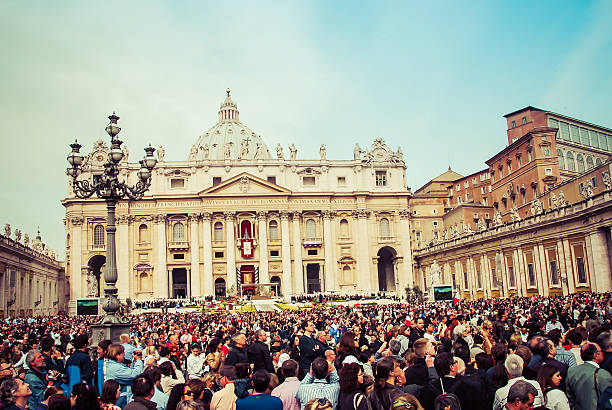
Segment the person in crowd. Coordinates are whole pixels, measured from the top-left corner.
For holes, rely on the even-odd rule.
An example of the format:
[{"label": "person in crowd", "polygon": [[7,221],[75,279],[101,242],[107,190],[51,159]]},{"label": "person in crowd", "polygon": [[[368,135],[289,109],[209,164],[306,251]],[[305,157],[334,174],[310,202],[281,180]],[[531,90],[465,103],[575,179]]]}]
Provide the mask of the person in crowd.
[{"label": "person in crowd", "polygon": [[118,401],[121,394],[121,385],[115,380],[111,379],[105,381],[102,387],[102,391],[100,397],[100,401],[102,410],[120,410],[120,407],[115,404]]},{"label": "person in crowd", "polygon": [[28,405],[28,400],[32,393],[27,383],[17,378],[10,378],[5,380],[4,380],[0,386],[0,401],[2,410],[24,410]]},{"label": "person in crowd", "polygon": [[136,349],[133,353],[134,360],[129,367],[124,363],[125,355],[124,346],[117,343],[112,343],[107,350],[107,359],[105,375],[106,380],[114,379],[121,385],[121,394],[119,399],[116,403],[120,408],[124,408],[131,398],[131,385],[134,380],[143,370],[143,364],[141,358],[141,351]]},{"label": "person in crowd", "polygon": [[169,397],[168,395],[164,393],[161,383],[161,379],[162,373],[158,366],[154,365],[150,365],[145,368],[144,373],[146,375],[153,381],[155,388],[154,394],[150,400],[156,403],[158,410],[165,410]]},{"label": "person in crowd", "polygon": [[100,410],[100,406],[98,398],[97,390],[92,386],[84,382],[81,382],[73,386],[72,391],[70,398],[73,410]]},{"label": "person in crowd", "polygon": [[206,364],[205,357],[200,351],[200,346],[197,342],[191,345],[191,352],[187,358],[186,367],[188,379],[196,378],[200,378],[204,372],[204,368]]},{"label": "person in crowd", "polygon": [[200,379],[195,378],[190,380],[187,383],[193,395],[193,400],[197,403],[204,405],[203,396],[205,387],[203,381]]},{"label": "person in crowd", "polygon": [[252,379],[253,385],[253,393],[245,398],[238,399],[236,402],[236,410],[257,410],[261,409],[278,410],[283,410],[283,403],[279,398],[266,393],[270,382],[270,373],[265,370],[261,369],[254,372]]},{"label": "person in crowd", "polygon": [[386,410],[390,408],[396,396],[405,393],[396,383],[399,379],[404,380],[405,376],[402,370],[398,365],[396,361],[389,357],[385,357],[376,363],[375,380],[374,388],[367,397],[373,410]]},{"label": "person in crowd", "polygon": [[121,334],[120,337],[120,342],[124,348],[125,356],[124,361],[129,362],[133,361],[133,353],[136,349],[136,347],[135,346],[131,344],[131,339],[129,334]]},{"label": "person in crowd", "polygon": [[202,400],[203,404],[209,405],[212,399],[214,393],[214,389],[216,378],[215,373],[209,372],[203,376],[202,381],[204,385]]},{"label": "person in crowd", "polygon": [[603,361],[603,354],[600,347],[595,343],[587,342],[581,348],[581,358],[584,363],[580,365],[574,366],[568,369],[566,386],[567,388],[566,392],[571,408],[577,410],[596,409],[598,398],[604,390],[612,385],[612,375],[606,370],[599,367]]},{"label": "person in crowd", "polygon": [[551,330],[556,329],[560,332],[558,333],[563,333],[564,331],[563,325],[558,321],[558,318],[556,314],[551,314],[547,323],[546,322],[545,330],[546,334],[549,334]]},{"label": "person in crowd", "polygon": [[307,410],[332,410],[333,408],[332,404],[328,399],[324,398],[314,398],[309,401],[309,402],[305,404],[304,409]]},{"label": "person in crowd", "polygon": [[186,400],[190,400],[193,398],[193,394],[187,384],[181,383],[174,386],[171,390],[169,394],[168,404],[167,402],[166,410],[176,410],[177,406],[181,401]]},{"label": "person in crowd", "polygon": [[500,388],[495,392],[493,410],[499,410],[503,409],[509,399],[512,403],[513,399],[509,398],[509,391],[516,382],[524,381],[532,385],[536,391],[534,405],[537,406],[542,406],[544,402],[544,397],[539,384],[535,381],[527,380],[522,376],[523,372],[523,359],[519,356],[515,354],[510,354],[503,363],[509,380],[505,386]]},{"label": "person in crowd", "polygon": [[597,343],[600,347],[602,351],[603,355],[603,361],[601,364],[601,368],[605,369],[609,372],[612,372],[612,334],[608,331],[602,331],[597,337]]},{"label": "person in crowd", "polygon": [[313,336],[316,329],[313,321],[302,321],[301,327],[303,334],[299,339],[299,349],[300,379],[302,379],[310,369],[311,364],[318,354],[318,346]]},{"label": "person in crowd", "polygon": [[41,353],[45,359],[45,371],[48,373],[54,370],[58,374],[63,374],[65,370],[65,364],[61,356],[61,354],[55,347],[55,342],[53,338],[49,336],[43,336],[40,342],[40,349]]},{"label": "person in crowd", "polygon": [[66,362],[66,370],[68,374],[68,378],[69,386],[73,386],[83,381],[93,387],[93,370],[91,364],[91,360],[88,353],[89,340],[87,334],[79,334],[74,339],[72,343],[76,351],[70,356]]},{"label": "person in crowd", "polygon": [[538,393],[534,386],[526,381],[520,380],[515,382],[509,390],[507,396],[507,403],[504,409],[511,410],[529,410],[534,408],[535,399]]},{"label": "person in crowd", "polygon": [[547,336],[552,342],[555,346],[556,350],[554,357],[554,359],[567,366],[568,368],[576,365],[576,361],[575,357],[573,353],[563,347],[563,337],[561,332],[558,328],[554,328],[547,333]]},{"label": "person in crowd", "polygon": [[95,367],[93,368],[94,374],[94,383],[100,395],[102,392],[102,388],[105,382],[104,377],[104,369],[107,358],[106,359],[108,347],[112,344],[111,340],[106,339],[100,341],[97,346],[96,353],[97,351],[97,359],[95,363]]},{"label": "person in crowd", "polygon": [[584,341],[585,340],[582,335],[582,332],[579,331],[578,328],[576,328],[569,331],[566,336],[566,341],[568,341],[570,347],[569,351],[575,356],[576,365],[580,365],[584,363],[583,362],[580,356],[580,348]]},{"label": "person in crowd", "polygon": [[251,369],[250,365],[247,363],[239,363],[235,366],[236,374],[236,378],[233,384],[234,386],[234,392],[238,399],[246,397],[252,392]]},{"label": "person in crowd", "polygon": [[157,404],[151,400],[154,394],[155,388],[154,384],[150,377],[145,374],[141,374],[136,377],[133,382],[131,388],[133,396],[133,400],[125,408],[125,410],[157,410]]},{"label": "person in crowd", "polygon": [[340,409],[355,410],[368,410],[367,399],[366,395],[362,391],[364,373],[361,367],[358,363],[346,363],[339,372],[339,379],[340,391],[338,401],[338,406]]},{"label": "person in crowd", "polygon": [[176,409],[179,410],[205,410],[205,406],[204,405],[193,400],[182,400],[182,401],[178,403]]},{"label": "person in crowd", "polygon": [[71,410],[72,405],[71,404],[71,400],[63,394],[55,394],[50,397],[48,403],[48,410]]},{"label": "person in crowd", "polygon": [[[296,393],[296,397],[300,403],[302,410],[309,401],[314,398],[324,398],[328,400],[332,403],[333,408],[336,408],[339,394],[339,377],[333,363],[328,363],[325,359],[318,357],[312,363],[310,371],[301,382]],[[329,375],[329,382],[326,380]]]},{"label": "person in crowd", "polygon": [[318,346],[318,357],[324,357],[324,353],[327,351],[332,349],[328,342],[328,333],[323,330],[319,330],[318,332],[317,330],[315,337],[315,341]]},{"label": "person in crowd", "polygon": [[300,404],[295,395],[299,387],[300,383],[299,379],[297,378],[299,365],[294,359],[287,359],[281,366],[281,371],[285,379],[283,383],[276,387],[271,393],[271,395],[279,398],[283,405],[283,410],[300,410]]},{"label": "person in crowd", "polygon": [[534,363],[533,358],[529,366],[533,371],[537,374],[541,365],[547,363],[557,368],[561,374],[562,378],[561,390],[565,391],[565,379],[567,375],[568,366],[556,360],[555,358],[557,351],[555,344],[551,339],[544,337],[535,347],[533,350],[542,359]]},{"label": "person in crowd", "polygon": [[222,389],[213,394],[210,405],[210,410],[235,410],[237,397],[234,391],[234,382],[236,379],[236,371],[234,366],[225,365],[221,368],[219,373],[221,377],[220,382]]},{"label": "person in crowd", "polygon": [[357,345],[355,338],[355,333],[350,331],[346,331],[340,338],[339,344],[337,350],[337,355],[336,364],[340,370],[345,361],[348,357],[352,357],[356,362],[358,354]]},{"label": "person in crowd", "polygon": [[46,389],[43,397],[44,397],[43,401],[39,404],[35,410],[47,410],[48,408],[48,401],[51,396],[55,394],[64,394],[63,390],[59,387],[55,386],[51,386]]},{"label": "person in crowd", "polygon": [[163,393],[169,394],[173,387],[179,384],[184,384],[185,380],[182,372],[177,369],[173,361],[168,360],[160,365],[161,377],[160,383],[162,388]]},{"label": "person in crowd", "polygon": [[570,409],[568,400],[564,392],[559,389],[562,377],[557,368],[549,364],[545,364],[541,366],[537,376],[537,381],[540,386],[544,396],[544,405],[547,409],[560,410],[568,410]]},{"label": "person in crowd", "polygon": [[232,341],[233,345],[227,355],[226,359],[225,364],[229,366],[234,366],[238,363],[249,363],[248,356],[245,350],[247,343],[247,338],[244,333],[236,332],[232,337]]},{"label": "person in crowd", "polygon": [[428,369],[425,360],[426,355],[435,355],[435,349],[431,341],[425,338],[420,338],[413,343],[413,347],[416,358],[413,364],[405,368],[406,384],[417,384],[423,386],[427,385]]},{"label": "person in crowd", "polygon": [[55,379],[51,380],[50,381],[45,371],[45,360],[42,354],[37,350],[31,350],[26,353],[25,364],[27,365],[28,369],[24,380],[29,387],[31,394],[28,398],[28,408],[35,409],[39,403],[43,402],[45,389],[54,384]]},{"label": "person in crowd", "polygon": [[409,339],[409,343],[410,341],[409,347],[412,347],[413,343],[417,340],[421,338],[424,338],[425,332],[425,320],[422,316],[416,319],[415,326],[410,330]]},{"label": "person in crowd", "polygon": [[225,354],[221,348],[220,339],[218,338],[214,338],[209,341],[206,350],[206,363],[209,367],[209,372],[217,373],[224,364],[226,359]]},{"label": "person in crowd", "polygon": [[14,376],[15,368],[13,364],[9,358],[3,358],[1,359],[0,360],[0,384],[5,380],[12,378]]},{"label": "person in crowd", "polygon": [[255,340],[246,350],[249,363],[253,364],[253,371],[264,370],[270,373],[274,373],[275,372],[271,357],[270,350],[266,344],[268,337],[265,330],[259,329],[255,331],[254,336]]}]

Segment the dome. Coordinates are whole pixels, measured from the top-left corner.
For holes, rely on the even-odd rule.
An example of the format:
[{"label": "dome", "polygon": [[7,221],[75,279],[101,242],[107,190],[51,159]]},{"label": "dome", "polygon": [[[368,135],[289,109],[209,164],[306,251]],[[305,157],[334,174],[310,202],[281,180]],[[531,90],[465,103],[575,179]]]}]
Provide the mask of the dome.
[{"label": "dome", "polygon": [[270,153],[262,138],[248,127],[239,121],[239,112],[236,104],[231,98],[229,89],[226,90],[227,95],[219,110],[217,123],[198,138],[195,144],[191,148],[188,159],[189,161],[200,160],[237,160],[244,159],[248,160],[259,159],[271,159]]}]

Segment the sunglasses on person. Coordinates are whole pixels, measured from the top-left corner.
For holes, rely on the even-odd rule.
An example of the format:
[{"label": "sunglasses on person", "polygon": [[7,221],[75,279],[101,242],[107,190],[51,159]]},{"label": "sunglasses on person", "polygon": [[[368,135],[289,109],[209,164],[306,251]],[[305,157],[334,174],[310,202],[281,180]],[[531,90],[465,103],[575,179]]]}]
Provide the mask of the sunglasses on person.
[{"label": "sunglasses on person", "polygon": [[193,391],[189,390],[185,392],[184,395],[186,396],[188,395],[193,396],[194,392],[193,394]]}]

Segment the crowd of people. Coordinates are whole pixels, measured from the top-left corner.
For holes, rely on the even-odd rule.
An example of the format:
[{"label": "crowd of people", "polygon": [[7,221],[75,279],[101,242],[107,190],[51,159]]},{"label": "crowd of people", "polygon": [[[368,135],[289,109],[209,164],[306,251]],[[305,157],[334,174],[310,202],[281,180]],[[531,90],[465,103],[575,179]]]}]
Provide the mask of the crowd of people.
[{"label": "crowd of people", "polygon": [[612,409],[612,294],[580,294],[561,297],[538,297],[449,302],[348,306],[317,305],[308,309],[267,312],[154,313],[131,315],[131,330],[117,341],[104,340],[90,347],[89,327],[98,318],[62,316],[8,319],[1,321],[0,376],[0,410],[38,409],[43,410],[205,410],[252,409],[291,410],[518,409]]}]

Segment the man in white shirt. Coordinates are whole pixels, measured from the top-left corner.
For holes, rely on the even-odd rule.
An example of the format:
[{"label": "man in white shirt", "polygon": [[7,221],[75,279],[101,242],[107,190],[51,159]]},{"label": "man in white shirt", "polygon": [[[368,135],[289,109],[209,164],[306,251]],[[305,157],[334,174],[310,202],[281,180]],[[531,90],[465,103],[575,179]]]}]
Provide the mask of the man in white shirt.
[{"label": "man in white shirt", "polygon": [[200,346],[197,344],[193,344],[191,348],[191,352],[187,359],[187,367],[188,379],[199,378],[203,375],[203,369],[205,365],[205,355],[201,354],[200,350]]},{"label": "man in white shirt", "polygon": [[522,358],[515,354],[511,354],[505,359],[504,366],[509,379],[507,385],[496,390],[493,407],[493,410],[502,410],[507,402],[509,391],[513,384],[520,380],[526,381],[534,386],[537,392],[537,396],[535,398],[533,403],[534,407],[542,406],[544,403],[544,396],[538,383],[534,381],[525,379],[522,375],[524,362]]}]

